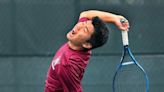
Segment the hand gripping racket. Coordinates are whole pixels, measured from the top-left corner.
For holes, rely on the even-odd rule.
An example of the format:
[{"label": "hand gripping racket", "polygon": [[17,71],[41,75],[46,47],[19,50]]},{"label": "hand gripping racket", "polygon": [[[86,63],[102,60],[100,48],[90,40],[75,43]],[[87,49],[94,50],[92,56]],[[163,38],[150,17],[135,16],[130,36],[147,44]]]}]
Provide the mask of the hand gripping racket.
[{"label": "hand gripping racket", "polygon": [[[122,35],[123,47],[124,48],[120,62],[118,65],[118,66],[114,75],[113,80],[112,86],[113,92],[149,92],[149,83],[148,76],[144,69],[142,67],[136,60],[133,55],[129,47],[128,34],[128,32],[126,31],[122,31]],[[125,21],[124,19],[119,22],[123,23],[125,22]]]}]

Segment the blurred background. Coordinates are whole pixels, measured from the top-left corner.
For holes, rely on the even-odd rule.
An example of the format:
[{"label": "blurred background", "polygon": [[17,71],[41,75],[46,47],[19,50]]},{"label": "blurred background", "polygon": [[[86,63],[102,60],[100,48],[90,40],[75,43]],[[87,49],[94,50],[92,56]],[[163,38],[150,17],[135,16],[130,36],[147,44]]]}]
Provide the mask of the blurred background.
[{"label": "blurred background", "polygon": [[[93,9],[107,11],[112,13],[119,14],[125,16],[129,20],[131,28],[129,33],[130,43],[131,50],[134,52],[136,58],[146,71],[148,74],[150,81],[150,92],[164,92],[164,80],[163,82],[164,74],[164,66],[164,41],[163,43],[164,31],[163,21],[164,17],[164,0],[0,0],[0,92],[43,92],[44,88],[44,84],[46,76],[47,71],[53,57],[56,51],[66,40],[66,33],[72,29],[72,28],[77,22],[80,12],[87,10]],[[110,32],[110,37],[108,43],[104,47],[94,50],[92,57],[88,66],[86,70],[85,75],[82,82],[83,86],[84,92],[112,92],[112,80],[116,67],[119,62],[121,55],[122,50],[121,33],[112,23],[107,25],[112,29]]]}]

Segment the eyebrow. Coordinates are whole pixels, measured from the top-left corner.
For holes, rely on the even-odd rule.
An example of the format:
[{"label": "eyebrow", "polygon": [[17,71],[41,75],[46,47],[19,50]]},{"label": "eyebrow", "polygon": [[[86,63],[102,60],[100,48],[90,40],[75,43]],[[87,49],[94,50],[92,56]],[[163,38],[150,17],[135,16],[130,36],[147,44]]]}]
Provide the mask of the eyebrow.
[{"label": "eyebrow", "polygon": [[86,27],[86,28],[89,33],[89,30],[87,26]]}]

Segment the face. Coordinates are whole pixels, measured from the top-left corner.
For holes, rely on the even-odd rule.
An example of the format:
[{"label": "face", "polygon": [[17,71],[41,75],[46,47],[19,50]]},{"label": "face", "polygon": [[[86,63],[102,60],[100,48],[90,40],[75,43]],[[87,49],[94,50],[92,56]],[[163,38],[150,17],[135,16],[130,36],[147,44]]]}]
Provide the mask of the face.
[{"label": "face", "polygon": [[89,21],[82,22],[78,22],[74,27],[75,28],[71,29],[73,30],[68,33],[67,34],[67,39],[73,44],[77,46],[82,46],[83,43],[87,43],[85,42],[90,39],[92,34],[93,34],[94,30],[94,28],[91,20],[87,20]]}]

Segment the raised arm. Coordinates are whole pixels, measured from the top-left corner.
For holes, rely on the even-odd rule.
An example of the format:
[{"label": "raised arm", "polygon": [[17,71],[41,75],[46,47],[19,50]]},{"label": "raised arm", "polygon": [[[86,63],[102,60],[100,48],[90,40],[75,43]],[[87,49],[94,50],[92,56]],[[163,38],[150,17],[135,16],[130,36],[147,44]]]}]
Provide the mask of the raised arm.
[{"label": "raised arm", "polygon": [[[126,18],[120,15],[117,15],[109,12],[94,10],[87,10],[89,11],[85,11],[80,14],[80,18],[85,17],[89,18],[90,19],[91,19],[96,16],[97,16],[105,22],[113,23],[121,30],[128,30],[129,26],[129,24],[128,20]],[[120,21],[122,19],[123,19],[127,20],[126,22],[122,24]]]}]

